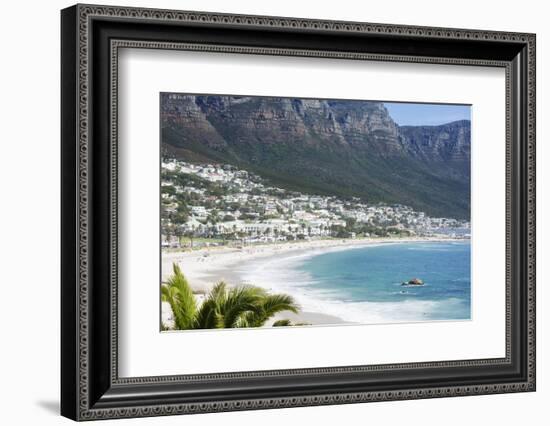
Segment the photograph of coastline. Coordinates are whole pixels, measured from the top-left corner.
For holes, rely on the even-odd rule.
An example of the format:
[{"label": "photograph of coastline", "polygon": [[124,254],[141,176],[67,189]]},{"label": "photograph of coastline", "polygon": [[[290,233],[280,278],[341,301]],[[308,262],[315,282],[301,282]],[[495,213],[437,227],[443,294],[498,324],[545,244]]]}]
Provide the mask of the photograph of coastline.
[{"label": "photograph of coastline", "polygon": [[470,195],[471,105],[277,97],[160,93],[161,147],[160,183],[161,239],[160,327],[162,331],[178,330],[391,323],[471,319]]}]

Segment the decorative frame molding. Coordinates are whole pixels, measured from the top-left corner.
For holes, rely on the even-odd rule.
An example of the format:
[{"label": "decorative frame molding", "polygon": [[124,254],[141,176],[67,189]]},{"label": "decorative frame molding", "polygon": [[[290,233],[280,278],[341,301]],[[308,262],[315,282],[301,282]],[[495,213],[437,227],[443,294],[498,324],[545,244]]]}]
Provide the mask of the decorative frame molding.
[{"label": "decorative frame molding", "polygon": [[[62,415],[79,420],[255,409],[527,391],[535,391],[535,36],[531,34],[256,16],[80,5],[62,11],[62,176]],[[117,371],[117,154],[117,91],[118,49],[126,47],[227,52],[244,54],[289,55],[362,60],[434,63],[503,67],[506,71],[506,159],[506,193],[507,197],[506,232],[506,358],[493,359],[271,371],[119,379]],[[255,387],[261,380],[313,376],[326,383],[333,376],[354,375],[354,380],[362,374],[381,372],[396,374],[411,370],[439,370],[437,375],[454,368],[465,370],[492,365],[508,369],[509,380],[471,382],[467,385],[440,384],[426,387],[399,386],[394,389],[374,389],[372,384],[349,391],[300,393],[290,389],[286,394],[257,398],[229,394],[225,397],[168,399],[161,389],[176,386],[216,386],[233,379],[254,381]],[[372,37],[374,51],[362,51],[272,46],[267,47],[175,40],[170,32],[158,41],[140,39],[123,27],[125,23],[138,23],[147,31],[156,32],[165,27],[198,29],[222,28],[230,32],[271,31],[296,37],[311,32],[327,36]],[[408,55],[384,51],[386,40],[425,44],[433,50],[432,40],[459,46],[479,46],[480,53],[470,52],[468,57],[421,54]],[[96,266],[99,246],[108,252],[108,265]],[[96,169],[99,160],[109,179],[100,178],[92,165],[91,156]],[[99,187],[109,189],[105,199],[97,192]],[[97,229],[108,229],[108,235],[99,235]],[[150,393],[150,398],[136,396],[140,393]]]}]

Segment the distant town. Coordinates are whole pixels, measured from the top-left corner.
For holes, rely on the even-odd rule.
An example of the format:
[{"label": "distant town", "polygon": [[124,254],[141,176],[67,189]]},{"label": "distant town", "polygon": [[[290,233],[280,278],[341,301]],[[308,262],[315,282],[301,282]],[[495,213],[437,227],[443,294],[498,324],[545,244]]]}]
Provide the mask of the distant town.
[{"label": "distant town", "polygon": [[334,196],[306,194],[273,186],[266,180],[256,175],[227,164],[194,164],[164,157],[161,168],[161,223],[163,248],[189,248],[224,245],[240,246],[292,241],[336,238],[341,239],[389,237],[444,237],[462,239],[470,239],[470,223],[464,220],[431,217],[410,207],[398,204],[370,203],[366,200],[352,197],[345,199]]}]

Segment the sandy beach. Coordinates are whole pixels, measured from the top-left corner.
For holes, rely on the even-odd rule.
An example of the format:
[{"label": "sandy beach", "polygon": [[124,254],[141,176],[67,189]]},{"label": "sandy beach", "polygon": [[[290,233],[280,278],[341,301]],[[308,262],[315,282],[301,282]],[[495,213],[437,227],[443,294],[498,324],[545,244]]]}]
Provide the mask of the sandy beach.
[{"label": "sandy beach", "polygon": [[[373,245],[432,241],[433,242],[449,241],[449,239],[441,238],[366,238],[362,239],[339,239],[304,241],[248,246],[242,248],[214,247],[182,251],[162,251],[162,277],[163,281],[169,277],[172,272],[172,263],[178,263],[196,293],[207,293],[215,283],[223,280],[229,285],[237,285],[247,283],[241,272],[244,265],[251,263],[258,263],[264,260],[304,254],[320,254],[332,251],[358,248]],[[342,319],[319,312],[302,312],[296,314],[285,312],[278,315],[267,325],[280,318],[287,318],[294,322],[303,322],[316,325],[344,323]],[[261,282],[253,282],[254,285],[263,286]]]}]

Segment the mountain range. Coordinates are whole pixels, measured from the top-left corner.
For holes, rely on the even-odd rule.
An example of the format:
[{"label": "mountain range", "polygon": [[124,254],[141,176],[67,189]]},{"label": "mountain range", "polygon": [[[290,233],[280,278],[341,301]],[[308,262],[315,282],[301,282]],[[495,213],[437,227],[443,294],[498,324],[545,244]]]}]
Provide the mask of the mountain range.
[{"label": "mountain range", "polygon": [[315,194],[359,197],[371,203],[379,202],[405,204],[433,216],[470,219],[470,120],[463,120],[435,126],[398,126],[382,102],[347,100],[327,100],[271,97],[192,95],[162,93],[160,102],[162,154],[186,161],[204,163],[210,162],[231,164],[259,175],[284,188]]}]

